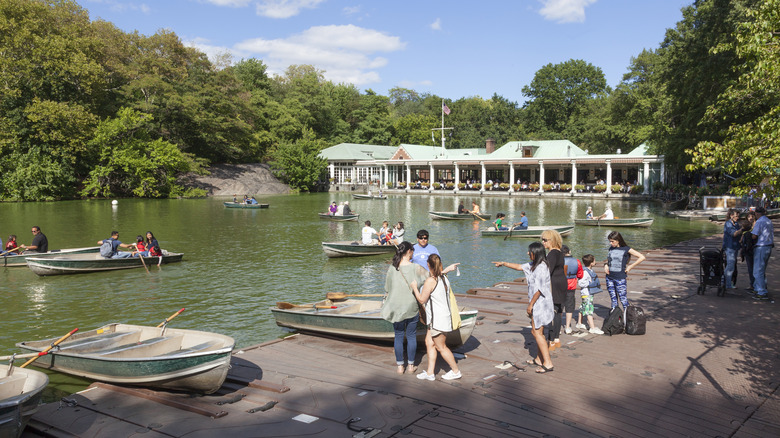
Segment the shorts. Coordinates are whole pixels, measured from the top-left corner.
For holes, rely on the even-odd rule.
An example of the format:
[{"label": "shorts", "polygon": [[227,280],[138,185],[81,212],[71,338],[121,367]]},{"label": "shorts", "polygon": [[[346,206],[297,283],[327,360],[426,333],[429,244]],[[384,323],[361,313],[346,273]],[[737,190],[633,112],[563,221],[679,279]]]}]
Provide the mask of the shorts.
[{"label": "shorts", "polygon": [[572,313],[576,310],[575,307],[575,290],[567,290],[565,298],[563,304],[563,313]]},{"label": "shorts", "polygon": [[593,295],[581,295],[581,301],[580,312],[582,316],[587,316],[594,314]]},{"label": "shorts", "polygon": [[439,331],[429,327],[428,330],[430,333],[432,338],[433,338],[446,332]]}]

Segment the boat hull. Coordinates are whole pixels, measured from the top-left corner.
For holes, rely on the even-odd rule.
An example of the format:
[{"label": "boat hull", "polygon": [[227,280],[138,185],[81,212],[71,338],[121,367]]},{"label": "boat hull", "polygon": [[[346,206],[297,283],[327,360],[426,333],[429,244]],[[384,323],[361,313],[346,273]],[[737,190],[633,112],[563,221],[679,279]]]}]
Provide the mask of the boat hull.
[{"label": "boat hull", "polygon": [[[358,299],[346,299],[348,300],[332,301],[328,300],[291,309],[280,309],[276,307],[270,308],[278,325],[297,330],[353,338],[390,342],[394,339],[393,324],[380,317],[381,301]],[[453,347],[464,344],[471,335],[476,324],[478,311],[462,307],[460,312],[462,323],[461,329],[448,333],[446,340],[448,345]],[[418,338],[424,337],[427,329],[422,324],[418,324]],[[337,306],[337,309],[316,309],[315,305]]]},{"label": "boat hull", "polygon": [[2,256],[2,267],[27,267],[26,259],[31,258],[45,258],[77,254],[99,253],[99,246],[95,246],[93,247],[73,248],[67,249],[55,250],[45,253],[36,253],[32,252],[20,255],[6,255]]},{"label": "boat hull", "polygon": [[251,209],[264,209],[269,208],[269,204],[249,204],[233,202],[223,202],[224,206],[227,208]]},{"label": "boat hull", "polygon": [[164,251],[164,256],[143,257],[143,263],[140,256],[121,259],[107,259],[99,255],[99,253],[43,258],[27,258],[27,265],[35,274],[42,276],[63,275],[138,268],[142,268],[145,262],[147,267],[159,264],[166,264],[182,261],[183,253],[168,253]]},{"label": "boat hull", "polygon": [[339,241],[335,242],[322,242],[323,251],[329,258],[346,257],[366,256],[386,254],[395,254],[397,248],[393,245],[365,245],[355,241]]},{"label": "boat hull", "polygon": [[575,225],[584,226],[595,226],[618,227],[650,227],[655,219],[649,218],[626,218],[624,219],[575,219]]},{"label": "boat hull", "polygon": [[324,220],[340,222],[347,221],[358,221],[359,214],[349,215],[342,215],[340,216],[336,215],[332,215],[325,213],[319,213],[319,218]]},{"label": "boat hull", "polygon": [[381,196],[375,195],[374,195],[352,194],[353,199],[367,199],[382,200],[386,200],[388,196],[384,195]]},{"label": "boat hull", "polygon": [[46,374],[30,369],[15,367],[11,376],[6,376],[9,364],[1,364],[0,370],[0,390],[0,437],[20,437],[31,416],[37,411],[40,404],[42,392],[49,380]]},{"label": "boat hull", "polygon": [[483,220],[487,220],[491,218],[491,215],[486,213],[479,214],[477,215],[468,213],[464,214],[460,214],[451,212],[445,212],[429,211],[429,215],[430,215],[432,219],[443,220],[478,220],[477,216],[478,217]]},{"label": "boat hull", "polygon": [[[98,329],[74,335],[59,346],[59,350],[40,357],[34,366],[98,381],[120,384],[209,393],[214,392],[220,388],[226,377],[230,364],[231,355],[235,342],[231,337],[218,334],[191,330],[166,328],[163,337],[161,328],[123,324],[109,324]],[[42,351],[56,339],[17,343],[18,348],[36,352]]]},{"label": "boat hull", "polygon": [[512,238],[537,238],[541,237],[542,233],[547,230],[553,230],[558,232],[562,236],[566,236],[572,233],[575,227],[574,225],[566,225],[564,226],[530,226],[524,230],[512,230],[511,235],[509,230],[496,230],[492,227],[486,230],[482,230],[481,233],[482,237],[493,236],[506,237],[508,236]]}]

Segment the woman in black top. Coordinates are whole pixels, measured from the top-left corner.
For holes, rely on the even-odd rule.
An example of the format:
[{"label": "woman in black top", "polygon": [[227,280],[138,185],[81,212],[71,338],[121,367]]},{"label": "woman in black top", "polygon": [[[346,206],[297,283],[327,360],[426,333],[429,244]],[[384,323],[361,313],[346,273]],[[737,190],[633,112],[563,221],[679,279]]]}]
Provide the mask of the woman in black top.
[{"label": "woman in black top", "polygon": [[551,286],[554,309],[554,315],[551,330],[548,330],[548,340],[550,344],[550,351],[560,347],[560,338],[562,307],[565,300],[567,288],[567,283],[564,260],[564,256],[561,251],[562,241],[561,235],[557,231],[551,230],[547,230],[542,233],[542,243],[548,251],[546,258],[550,272]]}]

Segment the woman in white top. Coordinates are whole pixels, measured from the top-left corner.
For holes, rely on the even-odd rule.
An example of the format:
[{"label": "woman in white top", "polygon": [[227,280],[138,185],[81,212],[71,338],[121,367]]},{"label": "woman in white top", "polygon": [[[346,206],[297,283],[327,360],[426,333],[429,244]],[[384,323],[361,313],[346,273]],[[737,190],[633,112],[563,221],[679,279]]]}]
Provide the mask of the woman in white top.
[{"label": "woman in white top", "polygon": [[392,238],[391,243],[397,245],[403,242],[403,237],[405,233],[404,224],[404,223],[399,221],[395,227]]},{"label": "woman in white top", "polygon": [[431,254],[428,259],[429,276],[419,291],[416,282],[411,284],[418,302],[425,305],[426,321],[428,329],[425,340],[427,349],[428,363],[428,368],[416,376],[419,380],[435,380],[435,366],[438,353],[452,369],[443,375],[441,379],[450,380],[458,379],[462,377],[457,364],[453,355],[445,343],[446,333],[453,331],[451,314],[449,302],[449,282],[444,274],[455,270],[459,263],[450,264],[446,269],[442,269],[441,258],[436,254]]}]

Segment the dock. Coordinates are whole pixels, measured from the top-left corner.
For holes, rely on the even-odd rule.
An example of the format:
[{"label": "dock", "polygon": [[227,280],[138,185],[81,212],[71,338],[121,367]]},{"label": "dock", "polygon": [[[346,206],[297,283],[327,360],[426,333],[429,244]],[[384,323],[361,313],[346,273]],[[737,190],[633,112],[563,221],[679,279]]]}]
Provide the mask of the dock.
[{"label": "dock", "polygon": [[[744,263],[739,263],[738,289],[720,298],[712,286],[699,295],[699,247],[721,247],[721,236],[717,235],[643,252],[648,258],[628,275],[629,301],[643,307],[648,318],[646,335],[561,334],[562,347],[553,352],[554,372],[539,374],[525,362],[536,352],[526,313],[527,289],[521,277],[458,294],[459,305],[480,309],[480,319],[469,342],[455,350],[463,378],[448,382],[439,379],[448,368],[439,360],[436,381],[420,381],[412,374],[397,374],[391,345],[304,334],[298,334],[235,351],[227,381],[216,394],[200,396],[95,383],[85,390],[39,408],[22,437],[280,437],[546,437],[757,437],[780,436],[780,343],[777,338],[780,315],[774,302],[757,302],[746,292],[747,276]],[[607,292],[596,295],[596,323],[599,327],[610,306]],[[780,262],[775,254],[768,269],[770,292],[780,285]],[[418,346],[418,365],[427,363],[423,344]],[[498,278],[512,277],[509,270],[492,268]]]}]

